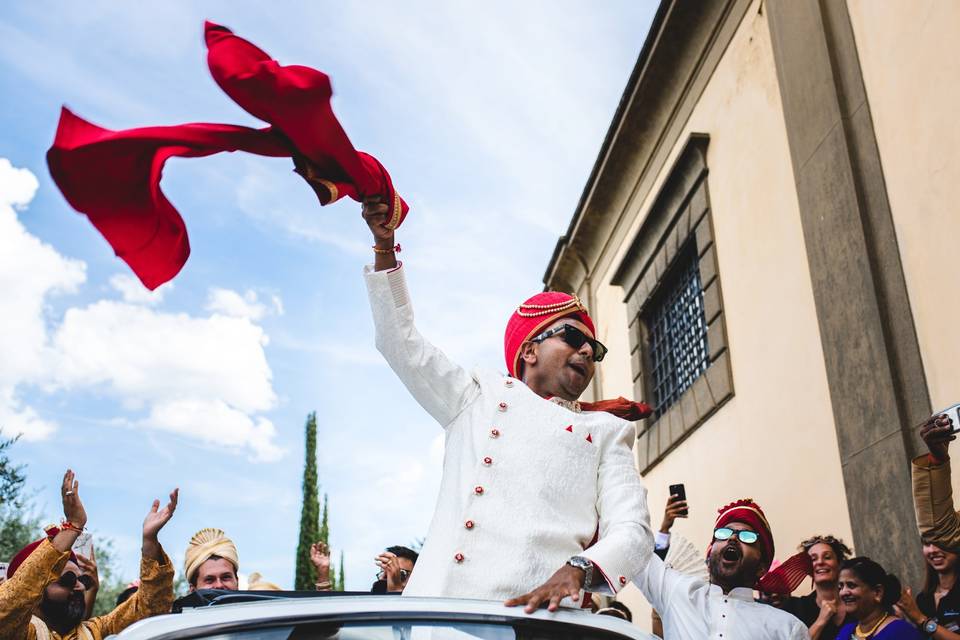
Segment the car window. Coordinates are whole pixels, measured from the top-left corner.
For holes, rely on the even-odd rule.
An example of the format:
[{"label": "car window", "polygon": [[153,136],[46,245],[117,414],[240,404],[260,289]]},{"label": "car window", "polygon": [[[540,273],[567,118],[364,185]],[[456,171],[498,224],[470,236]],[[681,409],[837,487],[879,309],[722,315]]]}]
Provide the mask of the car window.
[{"label": "car window", "polygon": [[622,640],[624,636],[604,631],[593,631],[577,626],[529,621],[515,627],[508,624],[402,622],[314,623],[272,628],[247,629],[211,635],[191,636],[203,640]]}]

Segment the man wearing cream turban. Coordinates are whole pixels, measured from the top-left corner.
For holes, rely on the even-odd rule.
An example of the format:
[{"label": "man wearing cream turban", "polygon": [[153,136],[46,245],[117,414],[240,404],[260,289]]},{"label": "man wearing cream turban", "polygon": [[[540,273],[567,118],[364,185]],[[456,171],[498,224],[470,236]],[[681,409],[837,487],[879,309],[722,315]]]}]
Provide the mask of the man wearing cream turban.
[{"label": "man wearing cream turban", "polygon": [[194,534],[190,541],[185,554],[184,571],[191,590],[205,589],[239,590],[237,573],[239,565],[236,546],[225,534],[222,530],[214,528],[205,528]]}]

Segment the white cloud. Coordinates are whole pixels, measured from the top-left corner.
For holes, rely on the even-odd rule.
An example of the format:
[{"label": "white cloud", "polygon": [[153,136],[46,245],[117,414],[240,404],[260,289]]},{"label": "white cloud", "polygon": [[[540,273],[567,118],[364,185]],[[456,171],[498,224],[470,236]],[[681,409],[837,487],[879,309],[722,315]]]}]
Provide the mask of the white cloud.
[{"label": "white cloud", "polygon": [[259,320],[269,313],[282,315],[283,311],[282,299],[275,295],[270,295],[270,307],[259,301],[257,293],[252,290],[248,290],[242,294],[229,289],[214,287],[209,290],[206,308],[210,312],[238,318],[246,318],[252,320]]},{"label": "white cloud", "polygon": [[58,294],[74,292],[86,278],[84,263],[61,256],[57,251],[28,232],[18,218],[15,208],[25,208],[32,199],[39,184],[29,169],[15,169],[7,159],[0,158],[0,292],[0,313],[4,328],[0,335],[0,351],[3,361],[0,371],[0,427],[7,433],[22,433],[26,440],[42,439],[52,433],[54,425],[40,417],[35,410],[22,402],[16,391],[20,381],[40,381],[51,356],[48,345],[46,307],[48,297]]},{"label": "white cloud", "polygon": [[124,301],[130,303],[139,304],[156,305],[162,301],[166,293],[173,289],[173,282],[171,281],[164,283],[156,289],[152,291],[148,289],[135,277],[127,273],[114,274],[110,279],[109,282],[112,287],[121,294]]},{"label": "white cloud", "polygon": [[253,322],[265,314],[282,312],[282,301],[275,295],[264,305],[251,290],[242,295],[222,288],[211,291],[212,316],[202,317],[160,311],[150,306],[160,303],[169,285],[150,293],[128,273],[111,276],[110,285],[122,295],[124,301],[100,300],[67,309],[58,324],[47,309],[54,294],[74,293],[86,279],[86,264],[63,256],[26,230],[13,207],[26,208],[39,185],[30,171],[14,168],[7,159],[0,159],[0,297],[0,315],[4,320],[4,331],[0,333],[0,354],[4,354],[0,375],[0,427],[8,434],[22,433],[26,440],[41,440],[51,435],[57,426],[23,401],[20,392],[29,386],[54,394],[60,391],[98,391],[115,398],[125,412],[146,411],[146,418],[125,420],[136,427],[176,433],[208,445],[214,444],[249,453],[254,460],[276,461],[284,453],[276,444],[276,428],[262,413],[275,408],[277,401],[265,352],[269,339],[262,328]]}]

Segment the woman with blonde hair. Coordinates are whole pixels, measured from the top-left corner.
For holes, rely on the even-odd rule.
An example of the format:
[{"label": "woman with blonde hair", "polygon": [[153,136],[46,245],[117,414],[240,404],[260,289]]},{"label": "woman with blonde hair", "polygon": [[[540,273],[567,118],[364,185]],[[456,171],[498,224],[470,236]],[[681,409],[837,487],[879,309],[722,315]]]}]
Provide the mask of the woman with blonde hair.
[{"label": "woman with blonde hair", "polygon": [[838,584],[841,565],[853,552],[840,538],[828,534],[814,536],[805,540],[799,545],[798,550],[806,553],[810,561],[809,571],[812,575],[814,590],[806,596],[786,598],[779,606],[800,619],[809,629],[811,640],[833,640],[845,619],[845,612],[840,605]]}]

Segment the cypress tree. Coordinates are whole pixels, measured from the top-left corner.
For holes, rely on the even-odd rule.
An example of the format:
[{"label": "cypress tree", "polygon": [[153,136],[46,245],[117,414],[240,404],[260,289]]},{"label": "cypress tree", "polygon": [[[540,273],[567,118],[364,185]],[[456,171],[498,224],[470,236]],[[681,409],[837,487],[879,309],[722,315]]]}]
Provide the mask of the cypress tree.
[{"label": "cypress tree", "polygon": [[325,492],[323,506],[322,517],[319,532],[319,539],[329,546],[329,535],[328,512],[328,496]]},{"label": "cypress tree", "polygon": [[305,428],[306,434],[306,442],[305,465],[302,486],[303,498],[301,514],[299,538],[296,556],[296,564],[294,586],[296,590],[313,590],[316,580],[316,570],[310,559],[310,546],[319,539],[319,519],[320,513],[318,495],[317,453],[316,450],[317,436],[316,413],[312,412],[308,415]]},{"label": "cypress tree", "polygon": [[344,553],[341,549],[340,559],[339,576],[337,582],[337,586],[336,590],[341,592],[345,591]]}]

